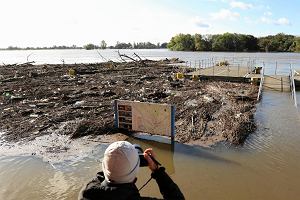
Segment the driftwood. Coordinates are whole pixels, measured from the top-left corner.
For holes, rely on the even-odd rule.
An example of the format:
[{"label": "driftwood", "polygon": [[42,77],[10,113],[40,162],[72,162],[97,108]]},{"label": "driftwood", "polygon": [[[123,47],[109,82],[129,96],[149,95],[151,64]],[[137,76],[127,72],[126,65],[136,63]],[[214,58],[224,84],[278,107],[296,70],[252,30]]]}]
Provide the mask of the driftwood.
[{"label": "driftwood", "polygon": [[10,64],[7,64],[3,63],[1,64],[5,67],[10,67],[15,66],[19,63]]},{"label": "driftwood", "polygon": [[29,57],[34,53],[32,53],[28,55],[27,58],[27,62],[29,62]]},{"label": "driftwood", "polygon": [[101,53],[97,50],[98,55],[102,58],[103,61],[110,63],[116,68],[117,68],[117,66],[115,62],[110,59],[108,59],[103,56],[101,55],[103,54],[99,54]]},{"label": "driftwood", "polygon": [[31,65],[35,63],[35,61],[29,61],[31,62],[20,63],[22,64],[17,64],[17,66],[29,66],[27,65],[31,66],[33,66]]},{"label": "driftwood", "polygon": [[118,54],[122,61],[127,62],[124,58],[126,58],[132,61],[137,64],[141,64],[145,66],[149,66],[143,61],[145,60],[143,60],[135,53],[134,52],[134,56],[138,57],[139,60],[137,60],[125,54],[120,54],[119,50],[118,53]]},{"label": "driftwood", "polygon": [[8,64],[3,63],[3,66],[5,67],[9,67],[24,66],[29,66],[27,65],[32,66],[33,63],[34,65],[35,61],[31,61],[29,62],[22,63],[18,64],[20,63]]},{"label": "driftwood", "polygon": [[[120,52],[118,51],[118,54],[120,58],[121,58],[124,62],[127,62],[124,58],[126,58],[131,60],[136,63],[139,61],[135,60],[135,59],[125,54],[120,54]],[[123,57],[125,57],[123,58]]]},{"label": "driftwood", "polygon": [[141,60],[141,57],[135,53],[134,52],[134,56],[136,56],[144,66],[148,66],[142,58]]}]

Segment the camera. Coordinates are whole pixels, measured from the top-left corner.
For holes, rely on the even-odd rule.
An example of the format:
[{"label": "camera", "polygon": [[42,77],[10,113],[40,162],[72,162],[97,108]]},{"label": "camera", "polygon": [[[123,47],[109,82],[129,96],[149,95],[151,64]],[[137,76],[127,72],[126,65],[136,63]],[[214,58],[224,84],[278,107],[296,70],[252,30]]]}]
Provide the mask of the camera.
[{"label": "camera", "polygon": [[[144,152],[140,145],[136,144],[133,144],[133,145],[137,151],[139,156],[140,162],[140,167],[143,167],[148,166],[148,162],[145,158],[143,152]],[[161,165],[155,158],[150,155],[149,155],[153,161],[156,165],[161,166]]]},{"label": "camera", "polygon": [[148,162],[145,158],[143,154],[143,150],[140,145],[136,144],[133,144],[133,145],[137,151],[139,156],[140,162],[140,167],[143,167],[148,166]]}]

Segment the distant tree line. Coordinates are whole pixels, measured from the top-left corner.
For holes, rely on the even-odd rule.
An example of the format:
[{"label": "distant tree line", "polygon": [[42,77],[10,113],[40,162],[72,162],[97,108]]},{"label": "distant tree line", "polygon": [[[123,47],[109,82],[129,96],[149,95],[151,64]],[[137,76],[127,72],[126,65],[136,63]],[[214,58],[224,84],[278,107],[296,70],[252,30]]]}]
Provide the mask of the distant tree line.
[{"label": "distant tree line", "polygon": [[167,43],[165,43],[159,44],[161,43],[154,44],[150,42],[140,42],[136,43],[134,42],[133,44],[131,43],[117,42],[115,46],[107,46],[105,42],[106,41],[102,41],[100,46],[98,46],[94,44],[88,44],[83,46],[83,48],[88,50],[95,49],[107,49],[105,48],[114,49],[152,49],[167,48]]},{"label": "distant tree line", "polygon": [[113,49],[154,49],[167,48],[167,43],[165,43],[159,44],[161,43],[154,44],[150,42],[140,42],[136,43],[134,42],[133,44],[129,43],[117,42],[118,43],[114,46],[111,46],[108,48]]},{"label": "distant tree line", "polygon": [[82,49],[82,47],[79,47],[75,45],[69,46],[61,45],[63,46],[57,46],[55,45],[51,47],[27,47],[23,48],[15,46],[10,46],[6,48],[1,48],[0,50],[40,50],[55,49]]},{"label": "distant tree line", "polygon": [[195,35],[187,34],[179,34],[171,38],[171,39],[167,46],[170,50],[177,51],[210,51],[245,52],[259,52],[257,51],[266,52],[300,52],[300,37],[298,37],[281,33],[275,35],[271,35],[264,37],[254,37],[253,35],[249,35],[232,33],[225,33],[223,34],[208,35],[194,34]]},{"label": "distant tree line", "polygon": [[9,48],[0,49],[1,50],[32,50],[51,49],[84,49],[88,50],[97,49],[108,49],[106,48],[113,49],[152,49],[167,48],[167,43],[165,43],[159,44],[161,43],[154,44],[150,42],[141,42],[130,44],[132,43],[117,42],[115,46],[107,46],[107,44],[103,39],[100,43],[100,45],[93,44],[91,43],[87,44],[82,47],[77,47],[76,45],[70,46],[62,46],[42,47],[29,47],[23,48],[11,46],[7,47]]}]

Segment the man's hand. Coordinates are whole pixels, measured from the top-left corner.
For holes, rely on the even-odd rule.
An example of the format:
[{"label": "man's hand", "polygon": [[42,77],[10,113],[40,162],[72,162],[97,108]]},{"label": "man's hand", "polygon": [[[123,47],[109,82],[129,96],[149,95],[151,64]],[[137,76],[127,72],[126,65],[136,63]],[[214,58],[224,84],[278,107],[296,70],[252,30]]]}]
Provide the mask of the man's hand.
[{"label": "man's hand", "polygon": [[148,163],[148,165],[150,169],[152,172],[156,170],[158,167],[158,165],[154,162],[150,156],[150,155],[154,158],[156,157],[152,149],[153,148],[149,148],[144,151],[144,156]]}]

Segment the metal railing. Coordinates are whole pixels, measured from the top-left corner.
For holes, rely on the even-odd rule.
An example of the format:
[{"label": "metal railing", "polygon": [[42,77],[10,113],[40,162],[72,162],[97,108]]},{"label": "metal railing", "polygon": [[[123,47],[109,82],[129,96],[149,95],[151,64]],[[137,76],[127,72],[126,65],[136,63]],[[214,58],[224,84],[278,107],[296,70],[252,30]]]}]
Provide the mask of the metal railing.
[{"label": "metal railing", "polygon": [[264,69],[265,65],[263,64],[262,70],[261,73],[260,82],[258,94],[257,99],[258,102],[261,98],[262,90],[263,89],[264,77]]},{"label": "metal railing", "polygon": [[212,75],[218,75],[216,74],[215,73],[215,68],[219,66],[224,66],[224,69],[228,68],[227,69],[228,73],[231,69],[235,68],[237,71],[239,77],[240,75],[240,69],[248,68],[247,69],[247,70],[249,74],[253,73],[256,64],[256,60],[252,58],[246,57],[214,57],[210,58],[198,60],[188,61],[185,62],[186,67],[193,68],[191,69],[198,70],[210,68],[212,69]]},{"label": "metal railing", "polygon": [[262,62],[265,64],[265,74],[269,75],[282,76],[288,76],[290,74],[290,70],[289,67],[291,63],[278,61],[266,61]]},{"label": "metal railing", "polygon": [[295,107],[297,107],[297,100],[296,91],[295,84],[294,75],[296,71],[294,69],[293,71],[292,64],[290,64],[290,81],[291,87],[290,85],[291,89],[292,97],[293,98]]}]

